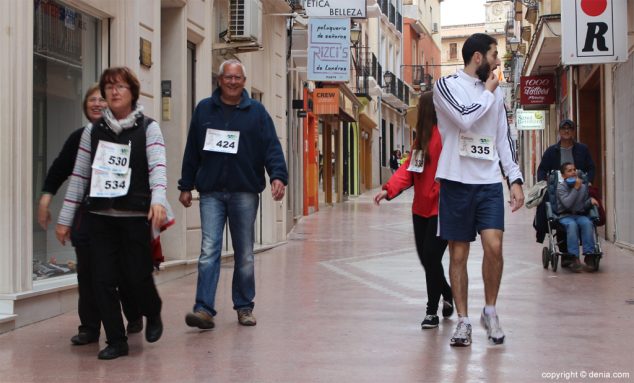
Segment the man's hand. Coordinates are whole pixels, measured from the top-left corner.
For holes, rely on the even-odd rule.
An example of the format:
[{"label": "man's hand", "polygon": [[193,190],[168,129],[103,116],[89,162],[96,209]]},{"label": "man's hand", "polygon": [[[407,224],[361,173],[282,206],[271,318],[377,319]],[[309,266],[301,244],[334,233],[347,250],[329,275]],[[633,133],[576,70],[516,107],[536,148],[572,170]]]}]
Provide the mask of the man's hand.
[{"label": "man's hand", "polygon": [[596,198],[591,197],[591,204],[595,206],[599,206],[599,204],[598,200],[594,199]]},{"label": "man's hand", "polygon": [[381,190],[380,192],[375,195],[374,200],[375,204],[379,205],[380,201],[383,199],[387,198],[388,194],[389,193],[385,190]]},{"label": "man's hand", "polygon": [[493,93],[498,86],[499,85],[499,81],[497,76],[496,75],[492,70],[487,79],[485,83],[485,88],[491,92]]},{"label": "man's hand", "polygon": [[181,191],[179,198],[180,203],[185,207],[187,208],[191,206],[192,204],[192,195],[191,191]]},{"label": "man's hand", "polygon": [[166,218],[166,210],[164,206],[160,204],[154,204],[150,206],[150,210],[147,217],[149,222],[150,220],[153,227],[160,230],[161,225],[165,222]]},{"label": "man's hand", "polygon": [[271,182],[271,190],[272,196],[275,201],[279,201],[284,197],[285,193],[285,186],[280,180],[276,179]]},{"label": "man's hand", "polygon": [[578,190],[581,188],[583,182],[581,178],[579,177],[577,177],[575,181],[575,183],[574,188]]},{"label": "man's hand", "polygon": [[521,185],[515,183],[511,185],[511,198],[510,205],[511,203],[512,212],[516,211],[524,205],[524,194]]},{"label": "man's hand", "polygon": [[49,206],[52,199],[52,195],[47,193],[41,195],[39,202],[38,209],[37,220],[40,226],[46,231],[51,220],[51,215],[49,210]]},{"label": "man's hand", "polygon": [[55,233],[56,237],[60,243],[61,243],[64,247],[66,243],[70,238],[70,227],[65,225],[57,224],[56,227]]}]

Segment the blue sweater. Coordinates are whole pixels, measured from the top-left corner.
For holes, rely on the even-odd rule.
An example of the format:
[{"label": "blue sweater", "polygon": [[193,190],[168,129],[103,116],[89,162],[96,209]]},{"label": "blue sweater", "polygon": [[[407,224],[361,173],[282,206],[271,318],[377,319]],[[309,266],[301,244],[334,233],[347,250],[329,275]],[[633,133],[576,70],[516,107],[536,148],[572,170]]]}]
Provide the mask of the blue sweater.
[{"label": "blue sweater", "polygon": [[[182,191],[190,191],[195,188],[200,193],[216,191],[261,193],[266,187],[264,172],[265,168],[271,181],[277,179],[287,185],[288,173],[284,155],[272,119],[261,103],[250,98],[246,90],[243,91],[240,103],[226,120],[220,99],[220,89],[216,89],[212,96],[201,101],[195,109],[191,121],[183,160],[181,177],[178,188]],[[207,129],[211,129],[240,132],[237,154],[222,153],[203,150]]]},{"label": "blue sweater", "polygon": [[[547,148],[543,155],[537,171],[537,181],[546,180],[548,173],[553,170],[559,170],[561,165],[560,163],[561,159],[560,142],[557,143]],[[595,173],[595,166],[587,146],[581,143],[574,142],[572,152],[575,167],[579,170],[581,170],[587,174],[587,180],[591,183],[593,182]]]}]

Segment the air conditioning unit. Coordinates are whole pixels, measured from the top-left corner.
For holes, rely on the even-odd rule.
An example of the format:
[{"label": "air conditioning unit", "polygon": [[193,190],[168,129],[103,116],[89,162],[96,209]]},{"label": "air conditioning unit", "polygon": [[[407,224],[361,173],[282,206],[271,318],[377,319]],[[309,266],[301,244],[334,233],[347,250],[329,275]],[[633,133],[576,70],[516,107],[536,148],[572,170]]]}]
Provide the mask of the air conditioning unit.
[{"label": "air conditioning unit", "polygon": [[246,41],[259,42],[261,39],[262,25],[262,5],[260,0],[230,0],[229,5],[229,20],[228,37],[230,41]]},{"label": "air conditioning unit", "polygon": [[438,33],[438,23],[432,23],[432,33]]}]

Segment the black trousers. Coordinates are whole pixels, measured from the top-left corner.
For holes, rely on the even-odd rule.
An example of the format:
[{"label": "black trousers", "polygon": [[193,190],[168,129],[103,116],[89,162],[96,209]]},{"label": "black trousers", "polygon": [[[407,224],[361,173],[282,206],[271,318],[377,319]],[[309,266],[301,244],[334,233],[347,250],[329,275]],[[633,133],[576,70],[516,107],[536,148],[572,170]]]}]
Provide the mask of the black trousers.
[{"label": "black trousers", "polygon": [[120,299],[117,287],[122,286],[124,291],[129,291],[137,304],[141,314],[147,317],[154,317],[160,315],[162,303],[155,286],[152,274],[153,268],[150,245],[151,238],[150,225],[145,217],[116,217],[91,214],[90,220],[91,250],[91,269],[93,273],[93,284],[97,303],[106,334],[108,344],[115,344],[127,341],[121,313]]},{"label": "black trousers", "polygon": [[[78,301],[78,313],[80,320],[79,332],[85,332],[96,335],[100,335],[101,319],[99,309],[94,291],[93,273],[91,269],[91,250],[89,240],[75,245],[75,251],[77,259]],[[119,292],[121,303],[125,317],[129,321],[137,320],[141,315],[139,308],[128,286],[119,286]]]},{"label": "black trousers", "polygon": [[90,249],[89,245],[81,245],[75,246],[75,251],[77,259],[78,301],[78,313],[80,320],[79,332],[86,332],[96,335],[100,334],[101,320],[94,292],[92,274],[90,264]]},{"label": "black trousers", "polygon": [[428,299],[426,313],[428,315],[437,315],[439,301],[441,294],[445,300],[451,301],[452,297],[451,289],[445,277],[444,270],[442,263],[442,258],[447,246],[447,241],[442,239],[436,235],[438,218],[437,216],[426,218],[413,214],[414,233],[417,252],[421,263],[425,271],[427,294]]}]

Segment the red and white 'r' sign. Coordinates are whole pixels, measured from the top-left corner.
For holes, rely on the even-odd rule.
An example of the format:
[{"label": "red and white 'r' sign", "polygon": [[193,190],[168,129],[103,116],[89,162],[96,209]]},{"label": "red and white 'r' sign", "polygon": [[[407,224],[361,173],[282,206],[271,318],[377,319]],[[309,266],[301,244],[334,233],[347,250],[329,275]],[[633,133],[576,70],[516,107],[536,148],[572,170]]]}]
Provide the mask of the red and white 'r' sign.
[{"label": "red and white 'r' sign", "polygon": [[616,62],[627,60],[627,2],[620,0],[568,0],[562,2],[562,62],[567,65]]}]

